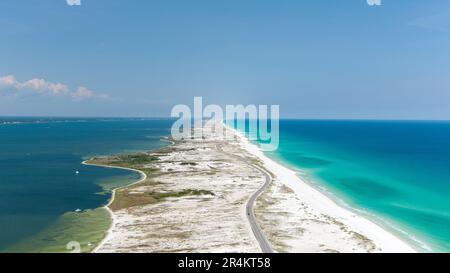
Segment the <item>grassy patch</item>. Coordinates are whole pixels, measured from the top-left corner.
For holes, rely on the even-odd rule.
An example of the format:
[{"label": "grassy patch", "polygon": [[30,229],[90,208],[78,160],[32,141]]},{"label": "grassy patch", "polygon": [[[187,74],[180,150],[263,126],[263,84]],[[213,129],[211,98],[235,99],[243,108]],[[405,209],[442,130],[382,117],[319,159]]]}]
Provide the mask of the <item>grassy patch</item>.
[{"label": "grassy patch", "polygon": [[132,165],[140,165],[152,163],[159,160],[159,158],[151,155],[145,154],[134,154],[130,155],[127,155],[119,156],[121,163],[126,163]]},{"label": "grassy patch", "polygon": [[143,165],[153,163],[159,160],[159,158],[155,156],[144,153],[135,154],[125,155],[110,157],[95,158],[88,161],[89,164],[104,165],[115,167],[123,167],[139,169]]},{"label": "grassy patch", "polygon": [[137,192],[132,189],[122,189],[116,191],[116,197],[114,201],[109,207],[114,211],[131,207],[140,206],[162,202],[168,198],[178,198],[186,196],[196,196],[209,195],[214,196],[215,194],[213,192],[205,190],[198,190],[188,189],[176,192]]},{"label": "grassy patch", "polygon": [[156,200],[164,200],[167,198],[177,198],[187,196],[194,196],[209,195],[213,196],[215,195],[213,192],[205,190],[197,190],[188,189],[178,192],[171,192],[157,193],[153,192],[148,194],[152,195]]}]

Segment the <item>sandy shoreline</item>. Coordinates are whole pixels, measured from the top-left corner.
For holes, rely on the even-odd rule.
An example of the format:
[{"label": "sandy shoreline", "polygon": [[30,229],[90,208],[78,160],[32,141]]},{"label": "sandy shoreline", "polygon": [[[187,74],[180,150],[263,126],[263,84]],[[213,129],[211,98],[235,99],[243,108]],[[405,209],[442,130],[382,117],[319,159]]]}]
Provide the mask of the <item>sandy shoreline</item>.
[{"label": "sandy shoreline", "polygon": [[[327,196],[306,183],[293,171],[267,157],[256,145],[252,144],[241,134],[232,129],[237,137],[232,140],[223,140],[212,134],[201,140],[188,140],[175,144],[165,153],[158,152],[148,154],[158,156],[158,161],[145,167],[159,169],[154,179],[157,183],[156,189],[163,191],[190,189],[212,190],[215,196],[185,196],[178,198],[169,198],[161,202],[135,206],[114,211],[109,208],[116,199],[116,194],[118,190],[133,194],[147,194],[156,188],[141,184],[149,179],[143,171],[131,168],[117,167],[124,169],[141,172],[142,179],[130,185],[114,189],[111,200],[106,207],[112,218],[112,223],[105,238],[93,252],[259,252],[260,249],[248,222],[245,205],[250,196],[264,183],[264,178],[250,167],[238,163],[225,154],[236,154],[268,170],[274,176],[270,187],[257,199],[254,210],[258,224],[276,252],[416,252],[411,246],[371,221],[338,205]],[[215,148],[219,143],[226,151],[221,151]],[[162,235],[163,229],[167,234]]]},{"label": "sandy shoreline", "polygon": [[116,219],[113,211],[109,207],[115,200],[116,191],[122,188],[128,187],[142,182],[146,180],[147,179],[147,175],[143,172],[139,170],[130,168],[116,166],[112,166],[97,164],[88,163],[91,159],[82,162],[83,165],[100,167],[107,168],[121,169],[136,172],[140,174],[142,178],[137,181],[130,184],[115,188],[111,190],[111,198],[110,198],[108,203],[101,208],[103,208],[107,210],[111,218],[111,224],[107,231],[105,236],[101,242],[96,247],[92,252],[97,252],[98,249],[101,248],[105,241],[111,233],[112,229],[116,222]]},{"label": "sandy shoreline", "polygon": [[[89,163],[93,158],[81,162],[83,165],[110,168],[126,170],[139,173],[141,177],[138,181],[119,187],[113,188],[111,191],[111,197],[106,205],[102,207],[108,212],[111,218],[111,224],[107,231],[105,236],[100,243],[96,246],[92,252],[97,252],[102,246],[110,234],[114,226],[116,221],[114,213],[109,207],[115,200],[116,191],[122,188],[125,188],[133,185],[138,184],[144,181],[148,178],[146,174],[142,171],[137,169],[130,168],[117,166],[112,166],[99,164]],[[160,141],[165,141],[171,143],[170,145],[176,144],[172,141],[164,138]]]}]

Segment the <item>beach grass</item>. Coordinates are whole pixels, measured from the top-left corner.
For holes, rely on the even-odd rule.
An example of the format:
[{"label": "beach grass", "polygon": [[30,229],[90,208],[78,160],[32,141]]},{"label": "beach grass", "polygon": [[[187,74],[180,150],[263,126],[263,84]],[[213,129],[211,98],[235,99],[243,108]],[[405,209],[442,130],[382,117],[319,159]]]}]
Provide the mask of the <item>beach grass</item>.
[{"label": "beach grass", "polygon": [[128,188],[116,191],[116,195],[114,200],[109,207],[112,211],[116,211],[137,206],[149,205],[150,204],[155,204],[159,202],[162,202],[170,198],[179,198],[189,196],[202,196],[207,195],[214,196],[214,192],[203,190],[199,190],[187,189],[182,191],[166,192],[133,192],[133,190]]}]

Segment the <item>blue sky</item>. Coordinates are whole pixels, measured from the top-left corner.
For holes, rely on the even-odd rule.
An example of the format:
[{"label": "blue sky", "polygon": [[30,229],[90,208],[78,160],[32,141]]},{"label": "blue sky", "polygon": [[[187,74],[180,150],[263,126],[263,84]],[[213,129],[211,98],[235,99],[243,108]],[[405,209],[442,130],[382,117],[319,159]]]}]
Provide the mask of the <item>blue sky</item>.
[{"label": "blue sky", "polygon": [[65,0],[1,0],[0,7],[0,115],[114,116],[168,116],[173,105],[181,103],[191,104],[194,96],[204,96],[205,103],[226,104],[279,104],[282,117],[302,118],[438,119],[450,119],[450,0],[382,0],[382,6],[372,7],[363,0],[261,0],[83,0],[80,7],[68,6]]}]

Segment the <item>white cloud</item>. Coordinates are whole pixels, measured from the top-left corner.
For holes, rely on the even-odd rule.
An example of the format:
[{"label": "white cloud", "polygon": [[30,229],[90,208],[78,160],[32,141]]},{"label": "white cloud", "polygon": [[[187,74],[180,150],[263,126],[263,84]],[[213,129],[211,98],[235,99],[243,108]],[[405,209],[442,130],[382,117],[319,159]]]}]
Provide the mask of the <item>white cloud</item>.
[{"label": "white cloud", "polygon": [[86,99],[95,98],[106,99],[110,96],[103,94],[98,95],[84,86],[78,87],[76,91],[71,92],[67,85],[60,83],[54,83],[41,79],[36,78],[23,82],[19,82],[14,75],[8,75],[6,76],[0,77],[0,87],[11,88],[17,91],[22,90],[29,90],[34,91],[40,93],[46,93],[52,95],[58,95],[62,94],[69,95],[73,100],[77,101],[81,101]]},{"label": "white cloud", "polygon": [[36,79],[32,79],[23,83],[18,83],[17,85],[18,89],[28,89],[43,92],[47,90],[48,83],[44,80],[35,78]]},{"label": "white cloud", "polygon": [[71,94],[72,98],[79,101],[80,100],[82,100],[93,97],[94,95],[94,93],[90,90],[85,87],[79,87],[76,91]]},{"label": "white cloud", "polygon": [[83,86],[81,86],[74,92],[70,94],[72,98],[76,101],[80,101],[88,99],[111,99],[109,95],[105,94],[97,94],[92,91],[89,89]]},{"label": "white cloud", "polygon": [[60,83],[55,84],[51,83],[48,86],[48,90],[54,94],[66,93],[69,92],[69,88],[65,85]]},{"label": "white cloud", "polygon": [[6,75],[8,76],[0,77],[0,86],[11,87],[16,87],[16,86],[18,83],[16,79],[13,75]]}]

